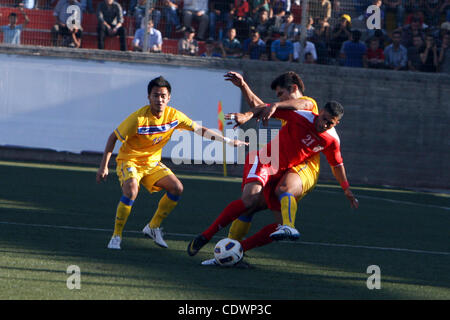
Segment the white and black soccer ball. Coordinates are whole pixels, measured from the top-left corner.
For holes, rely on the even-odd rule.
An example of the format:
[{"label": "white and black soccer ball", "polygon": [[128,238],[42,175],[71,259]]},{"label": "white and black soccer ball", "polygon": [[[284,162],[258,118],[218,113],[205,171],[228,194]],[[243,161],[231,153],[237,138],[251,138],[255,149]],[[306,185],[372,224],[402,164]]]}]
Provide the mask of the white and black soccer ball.
[{"label": "white and black soccer ball", "polygon": [[243,249],[239,241],[227,238],[221,240],[215,245],[214,252],[214,256],[217,263],[222,266],[231,266],[235,264],[241,260],[243,256]]}]

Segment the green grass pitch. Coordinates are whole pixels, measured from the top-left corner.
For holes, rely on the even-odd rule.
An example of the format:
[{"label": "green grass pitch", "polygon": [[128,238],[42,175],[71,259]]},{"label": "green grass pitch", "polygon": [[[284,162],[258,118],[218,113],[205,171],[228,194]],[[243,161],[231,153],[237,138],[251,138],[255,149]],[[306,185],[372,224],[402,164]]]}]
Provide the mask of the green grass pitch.
[{"label": "green grass pitch", "polygon": [[[5,162],[0,162],[0,288],[0,299],[157,299],[180,300],[203,299],[214,300],[347,299],[450,299],[450,199],[448,195],[377,188],[357,187],[353,189],[360,201],[360,210],[352,210],[340,189],[334,185],[321,184],[300,203],[296,224],[302,236],[298,242],[280,242],[250,251],[246,259],[255,268],[249,269],[237,269],[200,266],[201,260],[212,257],[213,244],[227,234],[227,229],[222,230],[196,257],[189,257],[186,252],[188,242],[208,226],[228,203],[240,196],[240,179],[177,174],[185,187],[180,203],[163,224],[169,249],[162,249],[141,235],[141,230],[153,214],[162,193],[150,194],[142,188],[126,226],[121,251],[105,249],[112,232],[116,208],[121,192],[115,173],[111,172],[107,182],[99,185],[95,183],[96,168]],[[66,272],[69,265],[77,265],[81,272],[81,289],[68,290],[66,282],[70,275]],[[366,269],[372,265],[380,266],[381,289],[368,290],[367,281],[370,276]],[[250,234],[274,220],[268,210],[255,216]]]}]

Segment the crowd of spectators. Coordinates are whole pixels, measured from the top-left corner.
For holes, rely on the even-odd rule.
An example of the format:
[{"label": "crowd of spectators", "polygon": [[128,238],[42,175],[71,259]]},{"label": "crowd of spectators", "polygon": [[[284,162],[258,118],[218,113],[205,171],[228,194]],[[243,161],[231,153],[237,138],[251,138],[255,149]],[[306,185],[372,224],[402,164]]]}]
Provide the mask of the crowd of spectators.
[{"label": "crowd of spectators", "polygon": [[[149,7],[149,24],[145,28],[146,0],[4,0],[1,5],[18,6],[24,16],[22,24],[17,24],[18,14],[12,14],[8,17],[0,17],[0,30],[4,42],[20,44],[20,33],[29,21],[23,10],[36,8],[53,10],[56,22],[51,31],[53,46],[82,47],[83,26],[67,25],[67,7],[71,5],[79,6],[81,14],[96,14],[98,21],[97,33],[99,49],[103,49],[105,37],[117,37],[122,50],[143,51],[145,42],[149,52],[161,52],[166,38],[178,39],[178,53],[184,55],[225,58],[281,61],[299,63],[315,63],[350,67],[449,73],[450,67],[449,39],[450,35],[450,0],[308,0],[307,26],[304,33],[300,22],[302,13],[301,0],[151,0]],[[370,16],[366,8],[371,5],[378,6],[381,19],[381,29],[370,30],[366,26],[366,21]],[[133,17],[134,27],[132,31],[124,29],[124,18]],[[134,36],[131,48],[127,48],[126,36]],[[205,41],[205,52],[200,52],[198,44]],[[144,42],[145,30],[148,29],[148,40]]]}]

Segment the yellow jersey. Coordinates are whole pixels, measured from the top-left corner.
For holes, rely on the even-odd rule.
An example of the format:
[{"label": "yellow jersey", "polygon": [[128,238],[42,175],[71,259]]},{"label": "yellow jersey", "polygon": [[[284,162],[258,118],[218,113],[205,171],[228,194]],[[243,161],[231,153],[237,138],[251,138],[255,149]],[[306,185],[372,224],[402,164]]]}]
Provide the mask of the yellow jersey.
[{"label": "yellow jersey", "polygon": [[183,113],[171,107],[167,106],[164,110],[163,115],[158,119],[152,114],[150,106],[146,105],[128,116],[114,131],[116,136],[122,143],[116,160],[121,161],[127,161],[142,165],[154,163],[161,160],[162,148],[166,145],[175,129],[194,131],[197,126],[195,122],[189,118]]},{"label": "yellow jersey", "polygon": [[[306,165],[307,165],[313,170],[318,173],[320,170],[320,154],[316,154],[309,159],[305,161],[305,163],[300,164],[295,167],[298,169],[300,169]],[[303,96],[298,99],[310,100],[313,104],[313,107],[312,112],[318,114],[319,112],[318,108],[317,103],[313,98],[305,96]],[[280,119],[282,123],[282,126],[286,124],[286,121]]]}]

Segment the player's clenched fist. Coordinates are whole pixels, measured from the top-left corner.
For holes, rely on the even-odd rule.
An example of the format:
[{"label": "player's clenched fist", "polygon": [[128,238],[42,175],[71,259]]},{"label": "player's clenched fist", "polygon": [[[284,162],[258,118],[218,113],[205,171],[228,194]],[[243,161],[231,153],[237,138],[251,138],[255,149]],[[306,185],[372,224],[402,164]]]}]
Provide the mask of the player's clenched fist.
[{"label": "player's clenched fist", "polygon": [[106,181],[107,177],[109,173],[108,170],[108,168],[99,168],[98,172],[97,170],[96,179],[97,183],[99,183],[103,181]]}]

